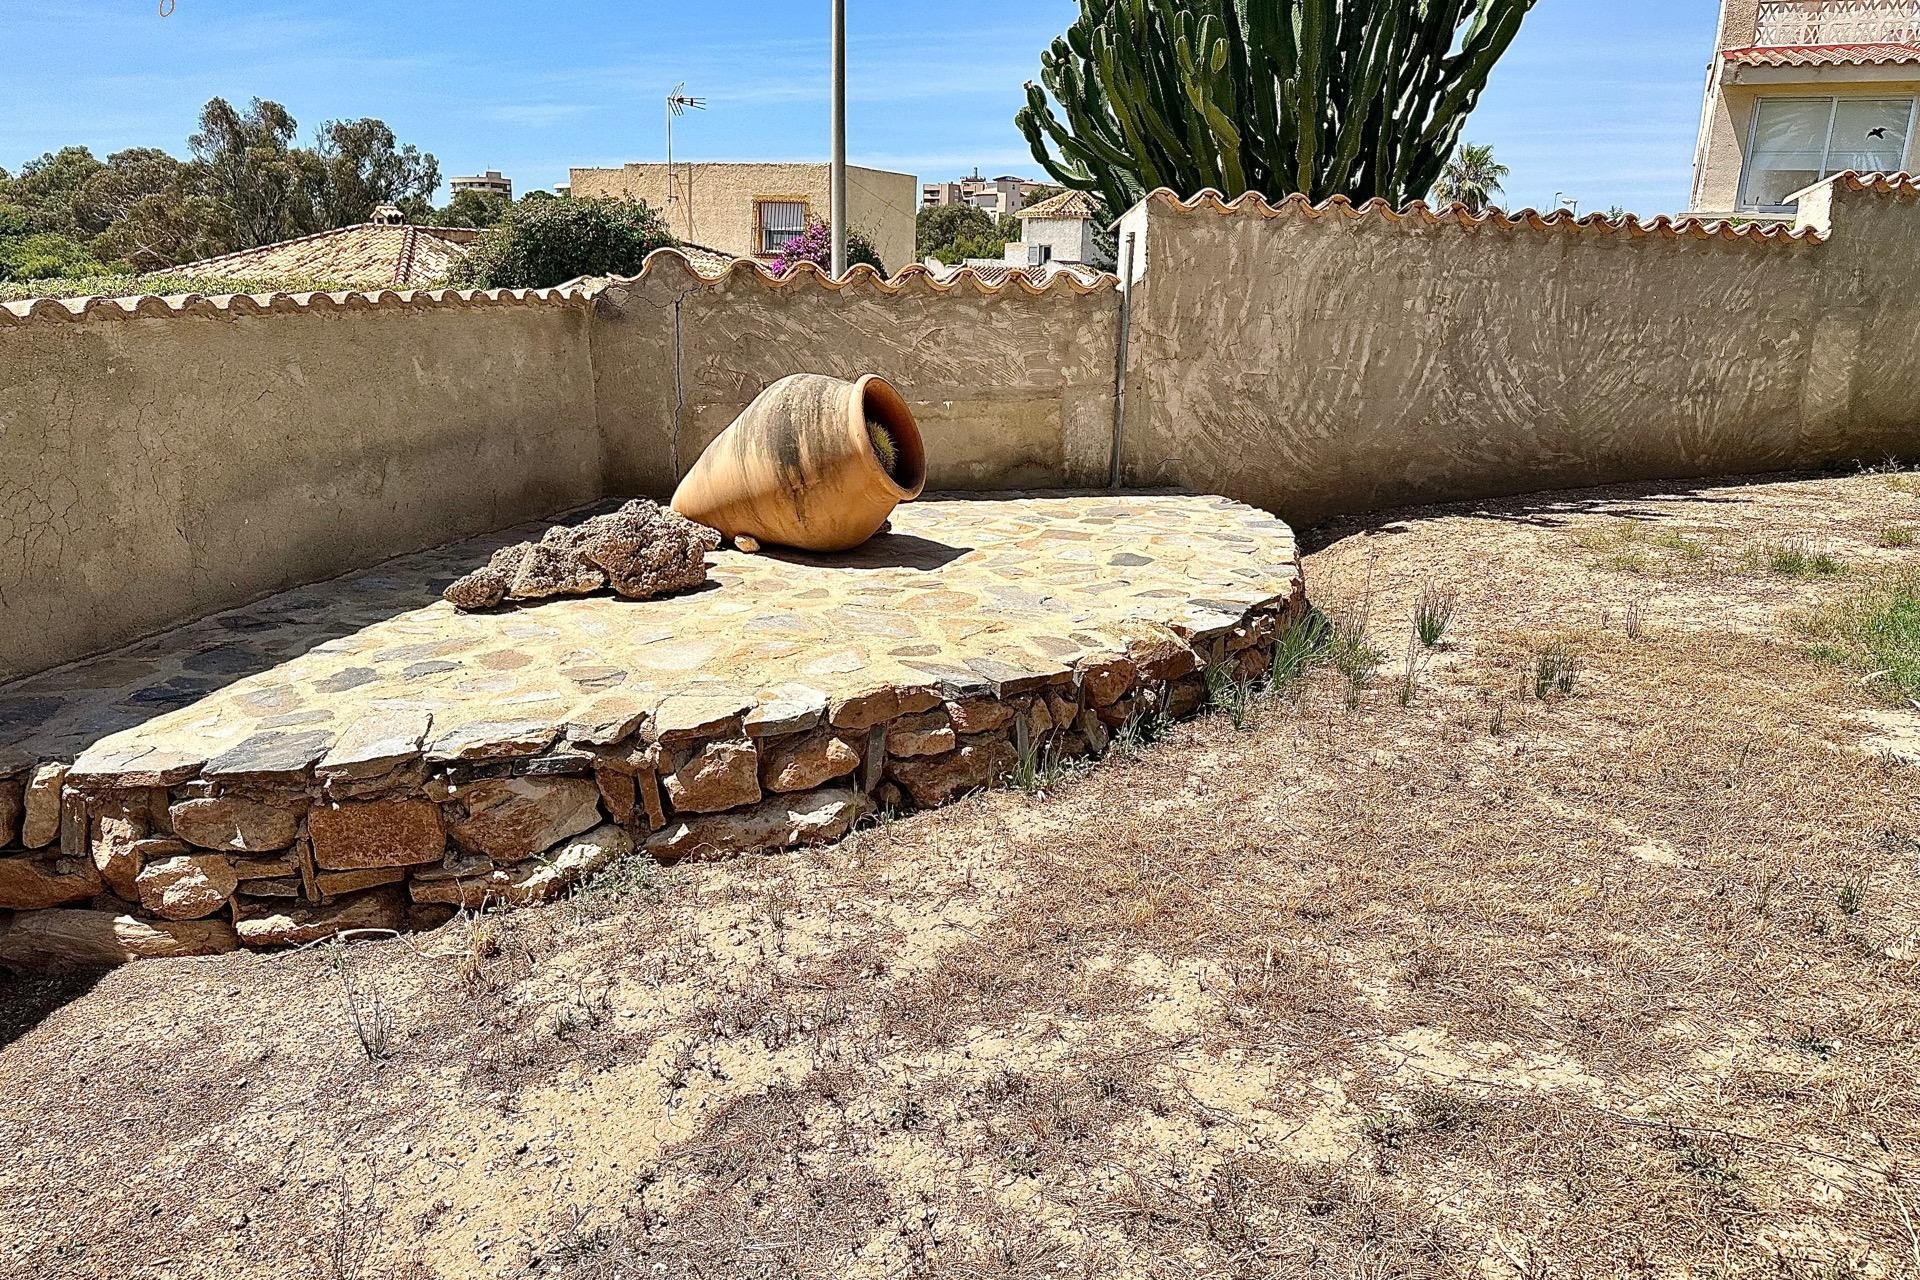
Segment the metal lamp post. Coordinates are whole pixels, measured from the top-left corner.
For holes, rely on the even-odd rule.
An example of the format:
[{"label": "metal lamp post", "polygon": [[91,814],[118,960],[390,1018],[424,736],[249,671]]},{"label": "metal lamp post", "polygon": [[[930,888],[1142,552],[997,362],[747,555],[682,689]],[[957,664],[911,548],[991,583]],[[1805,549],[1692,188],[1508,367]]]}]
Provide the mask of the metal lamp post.
[{"label": "metal lamp post", "polygon": [[831,273],[836,280],[847,272],[846,147],[846,33],[845,0],[832,0],[831,109],[831,175],[830,179]]}]

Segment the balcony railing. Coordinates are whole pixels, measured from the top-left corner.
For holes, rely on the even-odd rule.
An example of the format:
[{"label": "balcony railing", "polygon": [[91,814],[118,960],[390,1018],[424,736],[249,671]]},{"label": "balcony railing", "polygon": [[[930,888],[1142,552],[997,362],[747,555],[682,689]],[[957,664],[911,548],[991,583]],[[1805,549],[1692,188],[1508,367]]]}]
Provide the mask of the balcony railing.
[{"label": "balcony railing", "polygon": [[1920,42],[1920,0],[1763,0],[1759,7],[1756,46],[1768,47],[1841,44]]}]

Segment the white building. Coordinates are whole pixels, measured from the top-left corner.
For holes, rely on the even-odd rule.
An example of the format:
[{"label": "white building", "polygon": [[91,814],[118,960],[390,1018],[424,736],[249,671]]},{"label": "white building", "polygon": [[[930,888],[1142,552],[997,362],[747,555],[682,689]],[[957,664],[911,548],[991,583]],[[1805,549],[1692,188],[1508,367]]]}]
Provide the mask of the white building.
[{"label": "white building", "polygon": [[510,201],[513,197],[513,188],[511,179],[505,177],[498,171],[489,170],[482,174],[449,178],[450,191],[455,194],[469,190],[500,196]]}]

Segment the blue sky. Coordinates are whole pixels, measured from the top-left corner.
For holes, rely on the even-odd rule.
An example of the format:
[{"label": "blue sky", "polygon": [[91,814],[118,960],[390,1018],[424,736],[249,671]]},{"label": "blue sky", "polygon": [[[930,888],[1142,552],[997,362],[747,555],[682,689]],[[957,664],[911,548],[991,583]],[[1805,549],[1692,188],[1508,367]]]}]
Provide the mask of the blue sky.
[{"label": "blue sky", "polygon": [[[443,175],[497,167],[524,189],[564,181],[567,167],[663,157],[662,95],[679,80],[712,104],[676,130],[676,156],[689,159],[823,159],[826,151],[827,0],[777,4],[764,0],[415,0],[374,4],[339,0],[179,0],[173,17],[158,18],[154,0],[0,0],[0,54],[14,83],[0,122],[0,165],[10,168],[59,144],[84,143],[100,154],[131,145],[159,145],[182,154],[199,105],[211,96],[277,98],[309,131],[326,118],[376,115],[441,161]],[[1592,210],[1616,204],[1644,213],[1683,208],[1717,0],[1541,0],[1469,127],[1469,139],[1490,142],[1513,171],[1503,204],[1548,207],[1562,190]],[[1072,0],[850,0],[850,151],[855,162],[945,179],[971,170],[1041,175],[1010,122],[1044,45],[1072,20]]]}]

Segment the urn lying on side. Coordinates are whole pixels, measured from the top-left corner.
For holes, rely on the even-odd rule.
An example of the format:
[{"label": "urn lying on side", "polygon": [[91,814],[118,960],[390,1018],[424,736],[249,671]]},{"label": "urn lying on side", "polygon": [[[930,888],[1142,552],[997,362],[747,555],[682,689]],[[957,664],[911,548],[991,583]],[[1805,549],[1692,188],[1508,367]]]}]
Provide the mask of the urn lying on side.
[{"label": "urn lying on side", "polygon": [[880,376],[866,375],[853,382],[824,375],[800,373],[774,382],[709,446],[679,485],[671,504],[675,511],[732,539],[746,536],[764,543],[822,552],[844,551],[860,545],[879,530],[898,503],[915,499],[924,488],[926,473],[923,443],[911,412],[898,392]]}]

